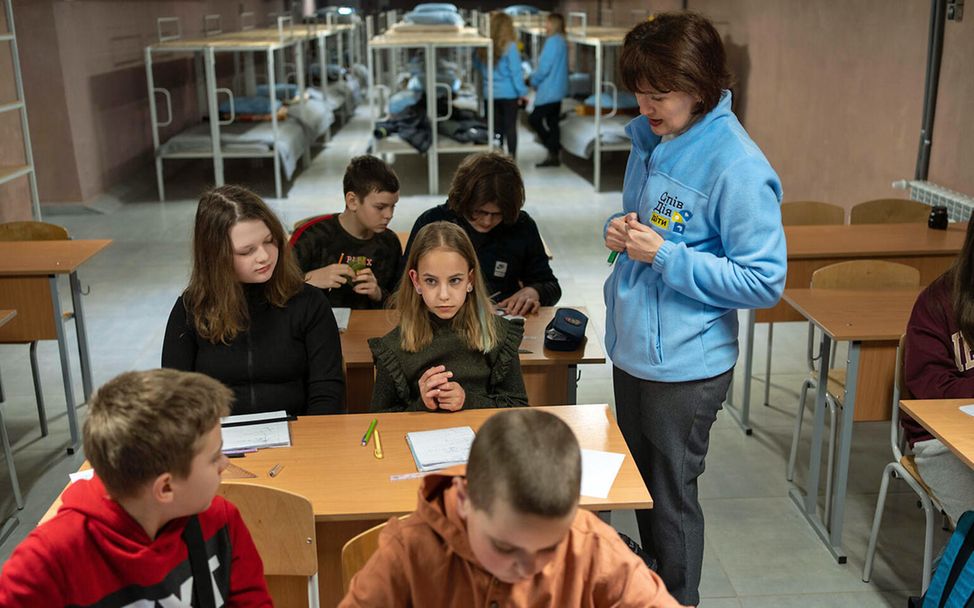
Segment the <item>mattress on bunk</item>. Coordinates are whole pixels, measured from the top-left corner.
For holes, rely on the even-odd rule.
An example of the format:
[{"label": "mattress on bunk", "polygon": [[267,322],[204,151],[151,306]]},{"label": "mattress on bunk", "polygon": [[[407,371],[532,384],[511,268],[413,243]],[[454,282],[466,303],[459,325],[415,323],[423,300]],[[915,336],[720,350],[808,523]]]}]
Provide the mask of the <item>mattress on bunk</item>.
[{"label": "mattress on bunk", "polygon": [[[221,146],[224,152],[238,154],[265,154],[273,147],[274,141],[273,123],[268,122],[259,123],[235,123],[220,126]],[[278,123],[278,138],[277,145],[278,153],[288,179],[292,177],[297,167],[298,160],[305,151],[307,138],[301,124],[296,121],[283,121]],[[193,152],[209,153],[212,149],[209,124],[200,124],[171,138],[160,149],[160,155]]]},{"label": "mattress on bunk", "polygon": [[316,140],[327,132],[336,119],[330,104],[322,99],[310,97],[302,103],[294,105],[289,107],[289,118],[301,124],[305,131],[306,136],[312,141]]},{"label": "mattress on bunk", "polygon": [[[561,144],[564,149],[576,156],[586,158],[592,158],[595,139],[595,124],[593,118],[570,116],[560,123],[561,129]],[[630,121],[630,117],[615,117],[601,120],[601,145],[612,145],[621,144],[631,141],[624,129],[625,125]]]}]

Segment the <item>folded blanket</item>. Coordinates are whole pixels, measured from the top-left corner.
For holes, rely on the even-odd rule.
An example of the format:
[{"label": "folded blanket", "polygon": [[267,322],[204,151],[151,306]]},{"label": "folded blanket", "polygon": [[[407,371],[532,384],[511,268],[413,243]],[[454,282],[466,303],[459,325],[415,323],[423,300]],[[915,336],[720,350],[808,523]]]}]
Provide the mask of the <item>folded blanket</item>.
[{"label": "folded blanket", "polygon": [[[273,111],[278,111],[283,105],[279,100],[275,100],[272,106],[265,87],[265,96],[246,96],[233,98],[233,112],[238,115],[268,115]],[[231,111],[231,105],[229,100],[223,100],[218,107],[221,114],[229,114]]]}]

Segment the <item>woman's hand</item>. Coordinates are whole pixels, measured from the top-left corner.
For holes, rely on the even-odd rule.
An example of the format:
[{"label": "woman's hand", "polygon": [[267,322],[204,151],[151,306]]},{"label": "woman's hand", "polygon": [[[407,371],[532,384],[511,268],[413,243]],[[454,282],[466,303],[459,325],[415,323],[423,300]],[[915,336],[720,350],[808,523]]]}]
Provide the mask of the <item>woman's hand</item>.
[{"label": "woman's hand", "polygon": [[438,402],[441,409],[453,412],[458,411],[463,408],[465,400],[465,391],[458,383],[450,381],[443,384],[440,390]]},{"label": "woman's hand", "polygon": [[627,237],[625,247],[626,252],[629,258],[647,263],[652,263],[658,250],[665,240],[651,228],[639,222],[635,217],[631,218],[627,217],[626,225],[627,229]]},{"label": "woman's hand", "polygon": [[441,407],[440,400],[440,395],[445,385],[453,375],[452,372],[447,372],[445,366],[441,365],[430,368],[424,372],[418,382],[420,394],[424,405],[428,410],[435,411]]},{"label": "woman's hand", "polygon": [[636,213],[631,213],[611,220],[606,233],[605,242],[606,247],[612,251],[621,252],[625,250],[628,237],[628,229],[627,222],[630,218],[636,219]]},{"label": "woman's hand", "polygon": [[326,289],[330,289],[339,287],[347,283],[351,278],[355,276],[355,272],[347,264],[333,264],[306,273],[304,278],[305,282],[319,288]]},{"label": "woman's hand", "polygon": [[537,290],[532,287],[524,287],[507,298],[497,304],[497,308],[510,315],[524,315],[536,313],[540,307],[540,296]]},{"label": "woman's hand", "polygon": [[382,296],[382,292],[377,282],[376,278],[370,269],[366,268],[356,273],[353,283],[354,284],[353,291],[358,294],[362,294],[366,295],[372,300],[377,302],[381,300]]}]

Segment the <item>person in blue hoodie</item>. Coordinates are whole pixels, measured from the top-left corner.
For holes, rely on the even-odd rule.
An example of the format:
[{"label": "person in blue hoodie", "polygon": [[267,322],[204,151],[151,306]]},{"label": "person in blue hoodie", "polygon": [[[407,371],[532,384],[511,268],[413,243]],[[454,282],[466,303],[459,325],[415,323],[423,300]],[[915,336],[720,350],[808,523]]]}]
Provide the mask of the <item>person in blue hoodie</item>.
[{"label": "person in blue hoodie", "polygon": [[561,110],[561,101],[568,93],[568,51],[565,36],[565,22],[562,14],[550,13],[546,20],[546,39],[535,70],[530,77],[530,85],[536,89],[534,108],[529,117],[529,123],[538,134],[548,152],[545,160],[535,167],[556,167],[560,165],[559,154],[561,147],[559,121]]},{"label": "person in blue hoodie", "polygon": [[624,177],[623,212],[609,219],[605,228],[605,244],[619,255],[604,288],[606,304],[606,348],[611,359],[618,423],[655,503],[652,511],[636,511],[641,543],[658,559],[660,576],[681,604],[697,606],[704,544],[704,520],[697,492],[697,480],[704,470],[710,430],[728,390],[738,353],[738,309],[771,307],[779,300],[786,278],[786,247],[780,214],[781,180],[731,111],[730,81],[723,44],[712,23],[696,13],[664,13],[634,28],[626,35],[619,61],[623,84],[637,95],[641,115],[626,125],[633,144]]},{"label": "person in blue hoodie", "polygon": [[[516,159],[517,137],[517,117],[519,108],[523,106],[528,90],[525,82],[521,65],[521,56],[517,46],[515,32],[512,18],[505,13],[497,11],[490,14],[490,30],[493,49],[492,53],[493,71],[493,90],[494,128],[495,136],[499,136],[502,145],[506,142],[508,154]],[[485,58],[482,53],[475,56],[475,67],[482,73],[485,98],[489,95]]]}]

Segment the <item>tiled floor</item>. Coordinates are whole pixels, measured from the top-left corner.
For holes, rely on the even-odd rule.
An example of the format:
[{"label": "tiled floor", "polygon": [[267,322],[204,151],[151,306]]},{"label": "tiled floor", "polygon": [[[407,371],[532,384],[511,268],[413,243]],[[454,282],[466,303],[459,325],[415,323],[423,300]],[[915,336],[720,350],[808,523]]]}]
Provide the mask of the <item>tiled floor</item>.
[{"label": "tiled floor", "polygon": [[[712,434],[708,468],[699,485],[707,522],[702,594],[704,608],[792,606],[814,607],[904,607],[907,594],[919,594],[923,517],[911,492],[902,484],[892,484],[872,583],[861,582],[861,569],[882,468],[890,457],[887,423],[859,424],[855,429],[845,536],[849,563],[836,565],[788,498],[784,471],[804,363],[805,325],[776,325],[771,407],[753,407],[754,435],[746,438],[727,413],[720,416]],[[112,238],[114,245],[83,267],[80,277],[91,290],[85,301],[96,385],[125,369],[157,367],[168,312],[187,279],[195,197],[212,178],[205,165],[170,166],[167,183],[169,202],[156,202],[154,176],[147,172],[83,208],[45,207],[45,220],[65,225],[74,238]],[[609,270],[600,236],[604,219],[620,207],[620,192],[593,193],[590,182],[569,168],[534,169],[545,153],[526,130],[521,130],[519,158],[527,188],[527,209],[538,222],[555,257],[552,265],[564,288],[563,304],[586,306],[600,335],[605,325],[601,286]],[[67,425],[55,342],[43,342],[39,348],[51,435],[39,437],[26,346],[0,346],[6,415],[28,508],[15,514],[20,522],[0,549],[0,561],[7,558],[17,542],[31,530],[82,460],[82,455],[66,456]],[[364,152],[368,124],[362,111],[295,180],[286,199],[270,201],[287,225],[310,214],[340,209],[342,169],[350,156]],[[446,197],[426,195],[426,169],[423,157],[401,155],[394,165],[403,181],[403,195],[391,229],[408,230],[417,215]],[[578,402],[602,402],[612,398],[610,366],[583,367]],[[238,161],[229,163],[228,180],[251,184],[264,194],[274,192],[270,166]],[[0,520],[15,511],[4,466],[0,474]],[[605,161],[607,184],[620,183],[625,156],[616,154]],[[441,159],[441,192],[445,192],[459,156]],[[637,537],[631,511],[613,514],[615,526]],[[758,326],[755,371],[764,369],[764,326]],[[81,391],[76,355],[72,353],[77,396]],[[591,173],[590,165],[577,160],[572,166]],[[756,401],[764,389],[761,382],[754,381]],[[947,535],[938,531],[938,546]]]}]

